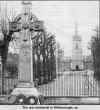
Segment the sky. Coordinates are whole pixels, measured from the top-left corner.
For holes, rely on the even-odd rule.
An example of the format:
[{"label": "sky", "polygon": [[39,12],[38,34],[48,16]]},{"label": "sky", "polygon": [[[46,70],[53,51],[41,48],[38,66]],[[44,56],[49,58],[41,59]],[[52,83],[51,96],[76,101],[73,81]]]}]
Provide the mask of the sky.
[{"label": "sky", "polygon": [[[57,42],[59,42],[61,46],[64,50],[65,56],[70,56],[72,53],[72,38],[74,34],[75,28],[75,22],[79,23],[78,24],[78,33],[82,38],[82,43],[83,53],[84,55],[88,55],[90,54],[90,50],[88,48],[91,37],[91,36],[95,35],[95,32],[92,30],[96,29],[94,28],[99,25],[99,1],[32,1],[32,10],[33,14],[39,18],[39,20],[43,20],[44,22],[45,28],[46,26],[47,31],[52,33],[55,34]],[[17,15],[17,14],[21,13],[21,7],[22,9],[21,1],[7,1],[0,3],[3,5],[0,7],[5,8],[3,7],[7,6],[8,15],[11,15],[9,14],[13,13],[13,15]]]}]

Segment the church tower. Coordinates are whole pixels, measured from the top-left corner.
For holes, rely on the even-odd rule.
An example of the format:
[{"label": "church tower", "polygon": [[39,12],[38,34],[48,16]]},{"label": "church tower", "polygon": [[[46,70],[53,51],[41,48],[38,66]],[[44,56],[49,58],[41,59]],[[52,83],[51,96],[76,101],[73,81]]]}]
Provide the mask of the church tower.
[{"label": "church tower", "polygon": [[82,47],[82,41],[81,36],[78,35],[78,26],[76,22],[75,27],[75,35],[73,37],[73,42],[72,53],[71,66],[71,70],[83,70],[84,66],[83,68],[83,60]]}]

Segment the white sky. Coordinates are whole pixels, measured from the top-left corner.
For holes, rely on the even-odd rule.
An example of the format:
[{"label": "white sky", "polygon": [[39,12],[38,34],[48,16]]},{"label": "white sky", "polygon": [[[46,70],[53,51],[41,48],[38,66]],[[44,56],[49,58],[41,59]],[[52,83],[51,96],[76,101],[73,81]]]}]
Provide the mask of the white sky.
[{"label": "white sky", "polygon": [[[79,34],[82,38],[83,51],[84,55],[86,55],[90,54],[90,51],[86,48],[88,47],[88,43],[90,40],[92,35],[94,35],[93,29],[98,25],[99,25],[99,1],[33,1],[32,4],[33,2],[32,10],[33,12],[39,19],[44,21],[45,25],[45,26],[49,32],[54,33],[56,36],[57,41],[59,41],[61,45],[62,48],[64,48],[65,54],[66,55],[68,56],[72,54],[72,37],[74,34],[74,24],[76,20],[78,22]],[[8,1],[7,0],[8,14],[13,7],[13,12],[16,13],[16,14],[21,12],[21,1]],[[2,6],[3,7],[5,5],[2,5]],[[5,4],[4,2],[2,3]]]}]

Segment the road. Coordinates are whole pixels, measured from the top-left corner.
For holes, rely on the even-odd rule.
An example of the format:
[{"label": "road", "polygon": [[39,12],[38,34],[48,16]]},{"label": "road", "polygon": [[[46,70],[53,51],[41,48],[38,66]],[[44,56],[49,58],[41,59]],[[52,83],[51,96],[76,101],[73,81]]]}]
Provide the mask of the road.
[{"label": "road", "polygon": [[58,76],[56,79],[48,84],[43,85],[38,88],[41,93],[45,96],[99,96],[99,89],[98,82],[90,75],[88,73],[87,75],[85,71],[77,71],[73,72],[68,72],[70,73],[66,72],[62,73],[62,75]]}]

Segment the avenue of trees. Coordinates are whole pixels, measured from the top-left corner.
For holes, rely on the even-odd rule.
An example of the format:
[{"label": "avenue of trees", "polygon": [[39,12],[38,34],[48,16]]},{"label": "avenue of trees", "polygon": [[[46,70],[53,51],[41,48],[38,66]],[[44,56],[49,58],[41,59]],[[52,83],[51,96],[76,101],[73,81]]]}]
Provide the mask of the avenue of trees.
[{"label": "avenue of trees", "polygon": [[93,58],[93,63],[94,71],[94,75],[96,78],[96,79],[100,80],[100,31],[98,27],[95,31],[97,33],[92,37],[91,42],[91,51]]},{"label": "avenue of trees", "polygon": [[46,32],[40,32],[33,40],[33,68],[34,80],[38,80],[38,84],[48,83],[46,82],[53,80],[55,77],[56,79],[56,62],[55,51],[56,47],[55,36],[51,34],[47,34]]},{"label": "avenue of trees", "polygon": [[5,81],[4,76],[5,78],[6,66],[7,58],[8,54],[9,44],[12,39],[12,33],[13,35],[12,31],[9,31],[8,33],[8,23],[5,19],[1,18],[1,19],[0,23],[1,21],[0,28],[0,52],[1,60],[2,68],[1,66],[2,70],[2,74],[1,72],[2,76],[1,74],[2,85],[1,83],[2,87],[3,88],[0,88],[2,90],[2,94],[4,92],[4,88],[5,82],[4,84]]}]

